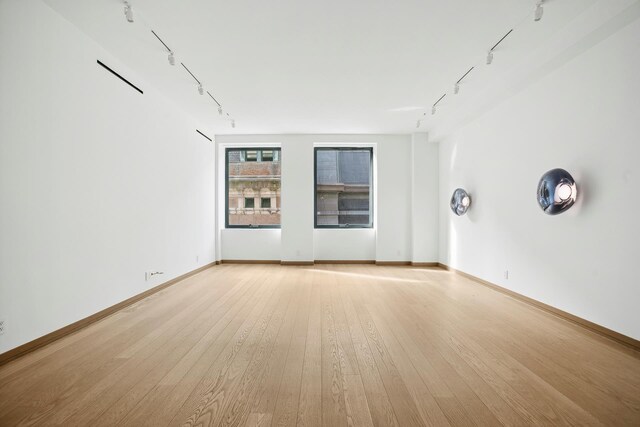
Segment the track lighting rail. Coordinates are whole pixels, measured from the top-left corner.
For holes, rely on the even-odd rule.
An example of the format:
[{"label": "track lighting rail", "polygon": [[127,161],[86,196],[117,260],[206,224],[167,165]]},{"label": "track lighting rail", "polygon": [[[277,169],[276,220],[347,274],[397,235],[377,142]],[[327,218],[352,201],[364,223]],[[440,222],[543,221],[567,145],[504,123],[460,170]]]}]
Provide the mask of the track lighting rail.
[{"label": "track lighting rail", "polygon": [[513,29],[510,29],[490,50],[491,51],[493,51],[507,36],[513,32]]}]

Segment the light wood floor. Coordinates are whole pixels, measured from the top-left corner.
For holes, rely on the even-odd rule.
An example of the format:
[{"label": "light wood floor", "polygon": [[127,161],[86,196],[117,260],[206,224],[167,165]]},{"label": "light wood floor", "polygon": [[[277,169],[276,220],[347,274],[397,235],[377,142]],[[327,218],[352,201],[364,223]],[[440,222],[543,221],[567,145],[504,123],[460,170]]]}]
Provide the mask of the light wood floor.
[{"label": "light wood floor", "polygon": [[451,425],[640,425],[640,357],[634,351],[455,274],[437,269],[340,265],[285,267],[273,265],[224,265],[211,268],[80,331],[0,368],[0,425],[162,426],[167,425],[292,425],[309,426],[374,425],[378,426]]}]

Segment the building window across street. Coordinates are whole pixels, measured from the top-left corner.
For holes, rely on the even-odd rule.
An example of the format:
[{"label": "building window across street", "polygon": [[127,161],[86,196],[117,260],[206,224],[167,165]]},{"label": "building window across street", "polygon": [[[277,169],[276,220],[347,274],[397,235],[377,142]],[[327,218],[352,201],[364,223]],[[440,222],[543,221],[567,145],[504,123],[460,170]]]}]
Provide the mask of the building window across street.
[{"label": "building window across street", "polygon": [[373,149],[369,147],[339,147],[333,148],[317,147],[314,154],[315,172],[315,208],[314,223],[316,228],[373,228],[373,174],[372,170],[373,154]]},{"label": "building window across street", "polygon": [[280,148],[271,147],[267,148],[226,148],[226,219],[225,223],[227,228],[280,228],[281,154]]}]

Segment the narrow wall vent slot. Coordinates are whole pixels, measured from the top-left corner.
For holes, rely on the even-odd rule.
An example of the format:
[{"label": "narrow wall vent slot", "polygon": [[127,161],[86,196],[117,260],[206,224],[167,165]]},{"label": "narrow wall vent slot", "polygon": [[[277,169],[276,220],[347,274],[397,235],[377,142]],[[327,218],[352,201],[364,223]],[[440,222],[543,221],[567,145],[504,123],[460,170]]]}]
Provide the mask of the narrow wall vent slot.
[{"label": "narrow wall vent slot", "polygon": [[112,69],[99,60],[97,60],[97,63],[103,67],[123,81],[136,90],[141,94],[143,94],[143,91]]},{"label": "narrow wall vent slot", "polygon": [[210,138],[206,135],[197,129],[196,130],[197,134],[198,133],[211,142],[212,142],[212,139]]}]

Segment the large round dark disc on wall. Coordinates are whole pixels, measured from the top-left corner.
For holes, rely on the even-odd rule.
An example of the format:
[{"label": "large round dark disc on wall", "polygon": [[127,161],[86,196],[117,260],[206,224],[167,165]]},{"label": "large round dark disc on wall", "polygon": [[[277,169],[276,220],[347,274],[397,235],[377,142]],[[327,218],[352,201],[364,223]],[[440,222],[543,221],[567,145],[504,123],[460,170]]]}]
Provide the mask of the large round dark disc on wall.
[{"label": "large round dark disc on wall", "polygon": [[545,213],[551,215],[555,215],[563,212],[569,209],[575,203],[577,195],[577,186],[575,181],[569,172],[561,168],[557,168],[548,171],[542,176],[538,184],[537,195],[538,203]]},{"label": "large round dark disc on wall", "polygon": [[471,198],[465,190],[461,188],[457,188],[453,193],[450,203],[451,210],[457,215],[461,216],[465,214],[469,208],[471,203]]}]

